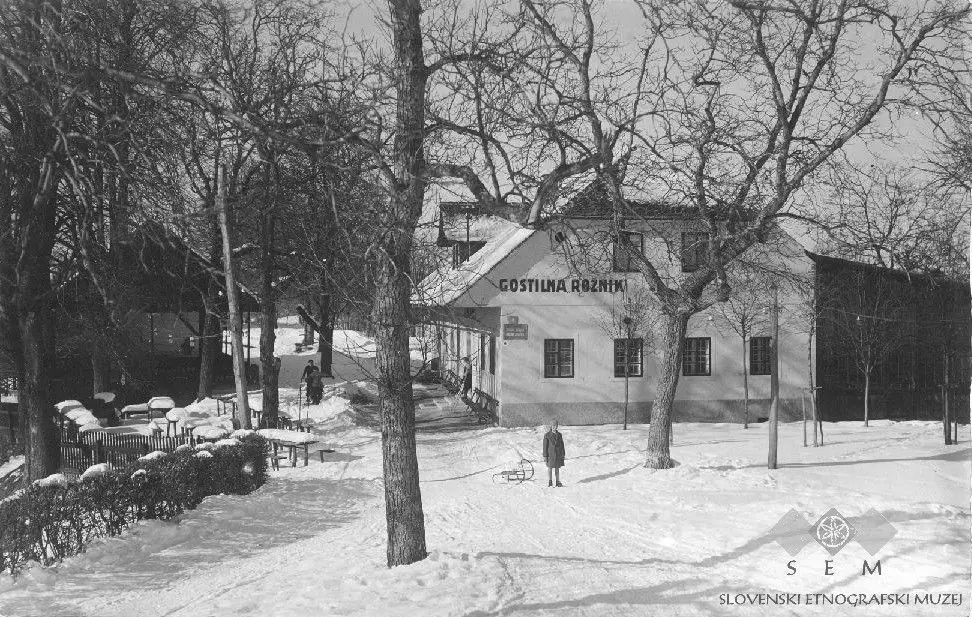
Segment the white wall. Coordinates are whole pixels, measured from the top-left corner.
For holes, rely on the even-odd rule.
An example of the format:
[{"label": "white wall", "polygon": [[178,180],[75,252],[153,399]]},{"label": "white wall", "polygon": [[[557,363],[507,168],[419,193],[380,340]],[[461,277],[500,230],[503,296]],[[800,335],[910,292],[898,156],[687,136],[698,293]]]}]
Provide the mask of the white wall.
[{"label": "white wall", "polygon": [[[500,307],[498,330],[498,394],[503,424],[533,424],[555,414],[565,423],[590,423],[616,421],[624,396],[624,378],[613,377],[613,339],[623,337],[618,324],[623,298],[643,295],[643,276],[639,273],[610,273],[610,247],[602,229],[587,228],[565,244],[556,243],[550,233],[535,234],[455,302],[456,307]],[[736,420],[741,414],[743,391],[742,341],[722,324],[716,308],[692,317],[687,335],[711,337],[711,376],[681,376],[676,396],[676,416],[682,419]],[[781,291],[780,385],[785,417],[797,415],[803,390],[807,387],[807,335],[802,324],[800,296],[786,286]],[[503,279],[565,279],[568,291],[574,278],[627,280],[624,293],[596,292],[511,292]],[[663,275],[673,283],[683,277],[678,259],[667,247],[678,249],[677,240],[667,245],[649,234],[665,233],[680,239],[680,222],[659,224],[646,231],[646,250],[657,264],[663,264]],[[569,338],[575,341],[574,378],[543,378],[543,345],[546,338]],[[646,350],[643,377],[629,378],[629,400],[634,404],[629,417],[647,421],[658,373],[655,357]],[[801,249],[784,235],[758,259],[803,276],[809,275],[811,262]],[[501,328],[512,316],[528,326],[528,340],[502,340]],[[769,376],[750,376],[750,399],[766,399],[769,395]],[[649,346],[653,337],[649,326],[643,326],[639,333]],[[756,404],[752,416],[765,415],[765,409]],[[754,334],[770,334],[764,329]]]}]

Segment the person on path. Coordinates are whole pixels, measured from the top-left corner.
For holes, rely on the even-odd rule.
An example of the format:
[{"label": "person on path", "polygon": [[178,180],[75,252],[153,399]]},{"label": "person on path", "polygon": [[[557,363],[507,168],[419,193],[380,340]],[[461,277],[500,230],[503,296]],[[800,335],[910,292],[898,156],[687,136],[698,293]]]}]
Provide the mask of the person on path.
[{"label": "person on path", "polygon": [[313,366],[308,378],[308,394],[311,404],[316,405],[321,403],[323,392],[323,377],[318,367]]},{"label": "person on path", "polygon": [[472,368],[469,357],[462,357],[462,388],[460,392],[460,398],[467,399],[473,383]]},{"label": "person on path", "polygon": [[303,370],[301,377],[301,381],[305,383],[306,389],[306,395],[309,400],[310,396],[310,375],[316,367],[312,358],[308,363]]},{"label": "person on path", "polygon": [[558,429],[559,425],[558,421],[554,419],[551,424],[548,431],[544,436],[543,443],[543,457],[546,463],[548,470],[548,486],[554,486],[554,479],[550,476],[555,475],[556,483],[556,487],[562,487],[559,476],[559,470],[564,464],[565,452],[563,438]]}]

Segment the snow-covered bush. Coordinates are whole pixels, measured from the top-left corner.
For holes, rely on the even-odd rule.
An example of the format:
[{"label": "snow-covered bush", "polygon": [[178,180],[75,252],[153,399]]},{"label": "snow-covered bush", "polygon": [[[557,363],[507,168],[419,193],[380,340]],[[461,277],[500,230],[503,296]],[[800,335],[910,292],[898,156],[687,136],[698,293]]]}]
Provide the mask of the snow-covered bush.
[{"label": "snow-covered bush", "polygon": [[178,450],[170,455],[142,460],[119,468],[98,469],[104,473],[92,473],[81,483],[34,483],[19,494],[0,502],[0,571],[16,573],[33,561],[48,565],[80,552],[95,538],[119,534],[127,526],[141,519],[168,519],[198,505],[204,497],[216,494],[247,494],[262,485],[266,477],[266,441],[258,435],[249,435],[236,444],[204,452],[209,456],[202,458],[190,449]]}]

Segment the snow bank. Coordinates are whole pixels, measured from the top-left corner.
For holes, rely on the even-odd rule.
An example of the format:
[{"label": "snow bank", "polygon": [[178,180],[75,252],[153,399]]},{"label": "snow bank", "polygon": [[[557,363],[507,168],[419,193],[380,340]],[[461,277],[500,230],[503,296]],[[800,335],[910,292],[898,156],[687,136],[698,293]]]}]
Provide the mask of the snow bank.
[{"label": "snow bank", "polygon": [[[960,594],[969,576],[969,483],[972,476],[968,427],[961,427],[960,446],[942,446],[938,423],[901,423],[870,427],[825,423],[826,446],[803,448],[799,423],[780,426],[780,470],[765,469],[766,424],[745,430],[735,425],[675,424],[672,455],[682,464],[674,470],[654,471],[643,468],[647,426],[562,427],[567,453],[563,488],[548,488],[539,454],[544,428],[419,432],[417,439],[429,558],[410,566],[386,569],[380,434],[364,427],[343,427],[325,434],[339,461],[281,469],[271,482],[249,496],[213,496],[175,522],[144,521],[122,536],[96,545],[39,578],[1,578],[3,613],[32,614],[37,606],[51,607],[49,614],[94,614],[108,617],[135,614],[180,614],[204,605],[206,614],[451,616],[503,614],[578,616],[608,614],[694,616],[750,613],[719,606],[719,594],[748,591],[890,593],[914,590]],[[790,508],[813,520],[831,507],[854,517],[873,507],[887,516],[899,533],[880,553],[886,565],[881,577],[860,577],[860,559],[871,557],[853,541],[834,561],[838,576],[825,577],[817,571],[831,555],[813,543],[800,554],[798,576],[786,577],[789,555],[766,535]],[[493,481],[493,476],[521,458],[534,460],[536,476],[520,485]],[[833,615],[833,606],[801,606],[800,615]],[[911,605],[908,615],[931,614]]]},{"label": "snow bank", "polygon": [[156,450],[138,458],[138,461],[144,462],[157,460],[163,458],[168,455],[165,452]]},{"label": "snow bank", "polygon": [[69,483],[67,477],[63,474],[59,473],[55,473],[44,478],[34,481],[34,485],[45,487],[57,487],[66,488]]},{"label": "snow bank", "polygon": [[80,479],[83,481],[98,478],[104,476],[110,469],[107,463],[99,463],[89,467],[81,474]]}]

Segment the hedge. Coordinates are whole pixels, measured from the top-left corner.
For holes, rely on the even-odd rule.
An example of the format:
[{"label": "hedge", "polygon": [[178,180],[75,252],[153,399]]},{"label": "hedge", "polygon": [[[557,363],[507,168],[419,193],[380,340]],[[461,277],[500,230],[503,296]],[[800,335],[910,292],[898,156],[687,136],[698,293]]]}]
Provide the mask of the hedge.
[{"label": "hedge", "polygon": [[36,483],[0,503],[0,570],[15,574],[33,561],[49,565],[83,551],[93,539],[120,534],[127,526],[143,519],[168,519],[197,506],[205,496],[220,494],[247,494],[264,484],[267,469],[266,440],[254,434],[242,438],[237,445],[221,445],[206,450],[181,448],[170,454],[108,470],[102,475],[63,485],[44,486]]}]

